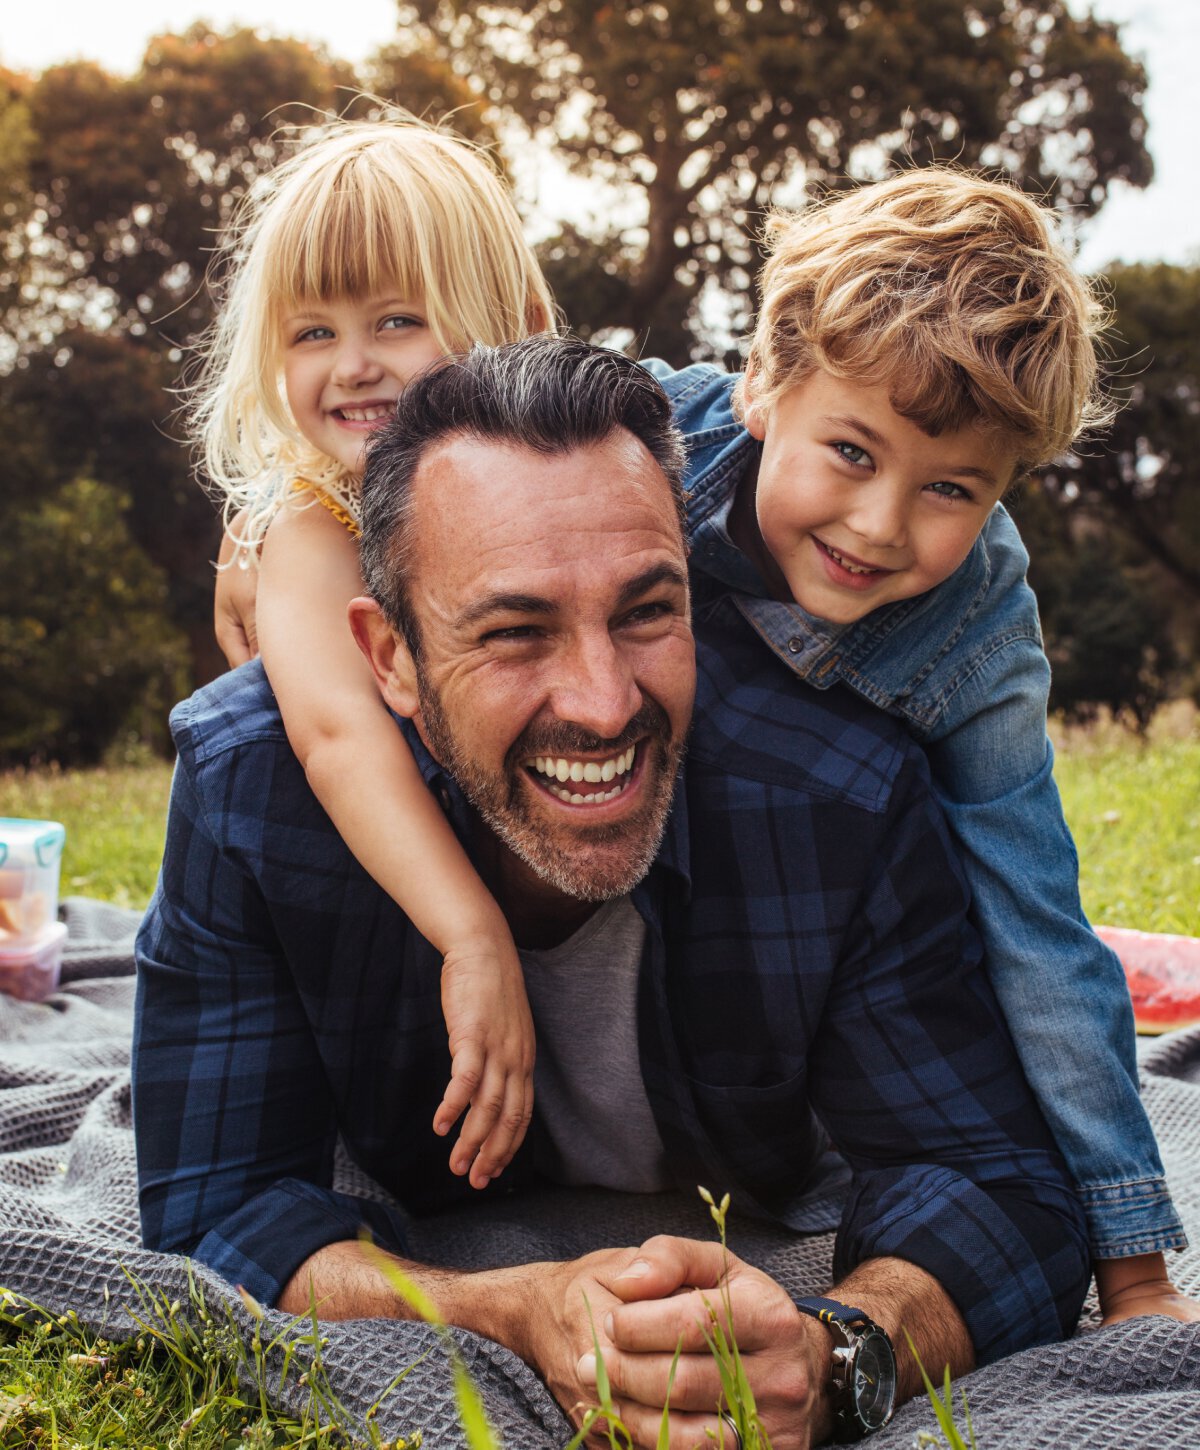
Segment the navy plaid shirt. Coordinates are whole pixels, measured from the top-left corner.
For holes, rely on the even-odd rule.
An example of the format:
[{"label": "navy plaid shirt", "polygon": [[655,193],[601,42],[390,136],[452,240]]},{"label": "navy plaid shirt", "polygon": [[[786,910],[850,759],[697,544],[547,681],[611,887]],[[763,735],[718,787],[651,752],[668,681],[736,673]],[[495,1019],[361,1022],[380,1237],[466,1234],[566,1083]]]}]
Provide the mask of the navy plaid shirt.
[{"label": "navy plaid shirt", "polygon": [[[1083,1214],[1020,1068],[966,922],[967,892],[929,785],[923,756],[896,725],[843,690],[819,692],[799,682],[760,645],[725,598],[697,611],[698,695],[693,735],[660,856],[633,899],[647,926],[638,997],[639,1049],[645,1087],[677,1183],[731,1190],[739,1207],[800,1227],[821,1226],[804,1199],[831,1138],[854,1174],[837,1233],[837,1275],[866,1258],[891,1254],[923,1266],[948,1290],[966,1320],[980,1362],[1071,1331],[1089,1275]],[[259,665],[227,675],[178,707],[171,718],[179,752],[161,880],[138,940],[139,980],[134,1049],[134,1111],[144,1243],[193,1256],[270,1303],[309,1254],[368,1225],[383,1243],[403,1249],[400,1214],[331,1189],[335,1140],[340,1134],[353,1158],[411,1212],[433,1211],[474,1193],[448,1171],[446,1142],[429,1127],[449,1073],[437,954],[353,860],[308,788]],[[465,840],[469,812],[455,785],[415,742],[424,775]],[[487,1194],[518,1186],[530,1173],[524,1151]],[[581,1042],[602,1036],[605,1004],[597,1002],[595,1024],[580,1022]]]}]

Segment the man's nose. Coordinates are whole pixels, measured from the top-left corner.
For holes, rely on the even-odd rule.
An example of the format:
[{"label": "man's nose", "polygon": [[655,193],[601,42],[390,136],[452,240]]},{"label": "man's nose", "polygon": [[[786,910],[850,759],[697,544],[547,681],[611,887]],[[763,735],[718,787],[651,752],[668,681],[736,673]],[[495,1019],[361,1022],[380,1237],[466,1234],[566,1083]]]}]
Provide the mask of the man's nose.
[{"label": "man's nose", "polygon": [[641,707],[643,698],[635,679],[631,662],[608,633],[604,632],[575,642],[559,656],[549,703],[557,719],[571,722],[606,740],[617,737]]},{"label": "man's nose", "polygon": [[354,387],[378,381],[383,376],[383,370],[371,346],[360,339],[344,339],[339,341],[330,378],[337,386]]}]

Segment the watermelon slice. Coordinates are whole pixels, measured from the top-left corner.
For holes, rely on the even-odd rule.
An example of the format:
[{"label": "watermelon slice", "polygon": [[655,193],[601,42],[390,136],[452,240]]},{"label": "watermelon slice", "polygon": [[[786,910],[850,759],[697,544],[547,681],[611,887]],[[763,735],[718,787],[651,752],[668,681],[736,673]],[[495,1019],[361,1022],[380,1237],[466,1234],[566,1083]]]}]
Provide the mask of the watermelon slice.
[{"label": "watermelon slice", "polygon": [[1139,1034],[1155,1035],[1200,1023],[1200,939],[1175,935],[1143,932],[1125,928],[1101,926],[1095,928],[1097,935],[1115,951],[1124,968],[1134,1008],[1136,1029]]}]

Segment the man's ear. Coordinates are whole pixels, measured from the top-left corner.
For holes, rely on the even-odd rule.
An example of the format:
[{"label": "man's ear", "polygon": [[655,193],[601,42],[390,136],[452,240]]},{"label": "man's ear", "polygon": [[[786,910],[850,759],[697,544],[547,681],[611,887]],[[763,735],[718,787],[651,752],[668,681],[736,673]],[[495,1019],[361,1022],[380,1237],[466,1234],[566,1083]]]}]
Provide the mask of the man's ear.
[{"label": "man's ear", "polygon": [[767,411],[758,400],[758,380],[757,371],[752,364],[748,364],[743,378],[741,398],[744,424],[753,437],[762,442],[765,438],[767,419]]},{"label": "man's ear", "polygon": [[369,597],[356,597],[348,604],[348,622],[355,640],[371,668],[383,699],[397,715],[412,718],[418,711],[418,697],[416,669],[406,643],[384,616],[377,602]]}]

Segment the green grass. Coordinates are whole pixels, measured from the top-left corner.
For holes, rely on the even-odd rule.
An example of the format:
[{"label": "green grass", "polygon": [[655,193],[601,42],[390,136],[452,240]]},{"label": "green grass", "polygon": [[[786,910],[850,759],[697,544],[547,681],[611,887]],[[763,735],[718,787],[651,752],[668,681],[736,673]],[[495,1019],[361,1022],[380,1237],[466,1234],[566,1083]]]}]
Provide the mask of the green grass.
[{"label": "green grass", "polygon": [[1164,733],[1144,744],[1124,733],[1102,728],[1088,733],[1070,732],[1056,758],[1056,775],[1080,858],[1081,892],[1086,912],[1093,922],[1200,937],[1200,730],[1193,719],[1185,734]]},{"label": "green grass", "polygon": [[[359,1425],[332,1390],[322,1359],[324,1345],[315,1313],[293,1319],[269,1342],[261,1336],[262,1311],[247,1298],[258,1324],[247,1340],[224,1304],[211,1310],[191,1275],[188,1303],[168,1302],[167,1296],[131,1278],[138,1307],[113,1309],[114,1332],[111,1337],[85,1330],[73,1311],[56,1316],[19,1295],[0,1288],[0,1450],[229,1450],[233,1446],[278,1450],[340,1450],[344,1447],[368,1447],[372,1450],[417,1450],[421,1434],[385,1442],[374,1421],[379,1408],[412,1367],[403,1369],[368,1410],[364,1425]],[[299,1388],[303,1404],[298,1416],[273,1408],[268,1394],[284,1382]]]},{"label": "green grass", "polygon": [[151,758],[143,762],[84,770],[11,771],[0,774],[0,816],[53,819],[67,828],[59,895],[84,895],[135,908],[145,907],[152,893],[162,853],[171,765]]}]

